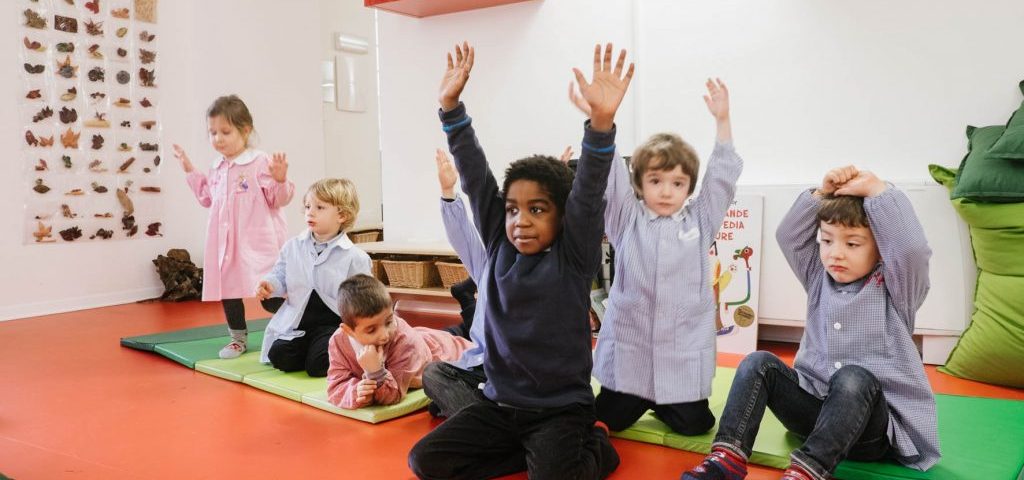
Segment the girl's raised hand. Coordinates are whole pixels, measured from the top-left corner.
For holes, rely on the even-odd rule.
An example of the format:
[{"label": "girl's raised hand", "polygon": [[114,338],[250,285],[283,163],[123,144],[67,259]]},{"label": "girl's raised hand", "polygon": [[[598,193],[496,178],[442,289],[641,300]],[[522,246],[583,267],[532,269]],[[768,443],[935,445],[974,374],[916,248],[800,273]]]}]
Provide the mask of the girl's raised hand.
[{"label": "girl's raised hand", "polygon": [[173,151],[174,155],[179,162],[181,166],[185,173],[191,173],[194,169],[194,168],[187,155],[183,148],[177,144],[173,144]]},{"label": "girl's raised hand", "polygon": [[286,158],[286,154],[281,152],[277,152],[273,154],[268,166],[269,172],[274,180],[279,183],[284,183],[287,179],[288,164]]},{"label": "girl's raised hand", "polygon": [[458,179],[458,173],[452,161],[442,149],[436,149],[436,161],[438,174],[438,178],[442,193],[442,198],[455,199],[455,194],[454,187]]},{"label": "girl's raised hand", "polygon": [[621,49],[616,65],[612,68],[612,57],[613,45],[608,42],[602,58],[600,44],[595,46],[594,55],[594,65],[592,81],[588,83],[582,72],[578,68],[573,69],[581,93],[591,110],[591,127],[598,131],[609,131],[614,125],[614,117],[626,93],[634,72],[634,64],[630,63],[629,68],[623,73],[626,51]]},{"label": "girl's raised hand", "polygon": [[729,120],[729,94],[727,86],[721,80],[717,78],[713,80],[709,78],[706,82],[707,94],[703,96],[704,100],[707,105],[709,112],[720,122]]},{"label": "girl's raised hand", "polygon": [[467,82],[474,63],[475,51],[465,40],[461,46],[457,44],[455,48],[456,57],[454,62],[450,52],[447,56],[447,68],[440,87],[439,101],[444,111],[449,111],[458,106],[460,96]]}]

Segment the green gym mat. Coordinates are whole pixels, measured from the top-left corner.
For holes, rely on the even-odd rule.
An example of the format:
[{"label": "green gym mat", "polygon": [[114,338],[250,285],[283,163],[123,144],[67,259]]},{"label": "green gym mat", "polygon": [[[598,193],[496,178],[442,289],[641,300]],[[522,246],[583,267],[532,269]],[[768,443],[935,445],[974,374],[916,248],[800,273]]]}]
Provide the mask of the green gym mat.
[{"label": "green gym mat", "polygon": [[[995,480],[1019,480],[1024,471],[1024,401],[945,395],[938,394],[936,398],[942,457],[940,462],[925,473],[893,463],[868,463],[845,461],[838,466],[835,476],[842,479],[871,480],[909,479],[938,480],[990,479]],[[649,411],[635,424],[626,430],[612,434],[616,437],[707,454],[718,428],[702,435],[689,437],[674,433]],[[802,440],[787,430],[767,409],[755,443],[751,463],[783,469],[789,465],[789,453],[801,444]],[[709,400],[710,408],[719,419],[735,373],[735,369],[718,367],[713,385],[713,393]]]},{"label": "green gym mat", "polygon": [[431,402],[422,389],[409,390],[406,396],[398,404],[383,406],[374,406],[351,410],[339,408],[328,402],[326,389],[319,392],[304,395],[301,400],[304,404],[333,413],[355,419],[371,423],[376,423],[406,415],[426,407]]},{"label": "green gym mat", "polygon": [[402,401],[394,405],[376,406],[353,410],[341,409],[327,402],[326,378],[311,378],[303,372],[286,373],[259,362],[259,353],[267,320],[249,321],[248,352],[235,359],[226,360],[218,358],[218,352],[229,340],[222,325],[197,328],[121,339],[121,346],[157,353],[183,365],[205,374],[240,383],[326,411],[350,418],[370,423],[378,423],[412,413],[426,407],[430,402],[421,389],[411,390]]},{"label": "green gym mat", "polygon": [[[160,344],[208,339],[216,337],[226,337],[227,326],[224,324],[206,326],[153,334],[121,338],[119,343],[123,346],[144,351],[154,351],[155,347]],[[257,331],[263,331],[269,322],[269,318],[246,321],[250,334]]]}]

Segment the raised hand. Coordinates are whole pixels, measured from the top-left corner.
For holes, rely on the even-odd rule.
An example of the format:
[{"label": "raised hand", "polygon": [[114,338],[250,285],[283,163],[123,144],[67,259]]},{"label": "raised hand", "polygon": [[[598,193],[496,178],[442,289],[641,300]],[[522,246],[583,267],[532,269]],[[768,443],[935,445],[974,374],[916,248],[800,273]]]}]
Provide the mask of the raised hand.
[{"label": "raised hand", "polygon": [[565,151],[562,153],[559,159],[562,163],[568,163],[572,158],[574,153],[571,145],[566,147]]},{"label": "raised hand", "polygon": [[366,345],[357,353],[357,360],[359,364],[365,372],[370,373],[377,372],[383,368],[383,348],[375,345]]},{"label": "raised hand", "polygon": [[825,176],[822,182],[819,192],[826,195],[834,194],[838,188],[858,175],[858,169],[851,165],[830,170]]},{"label": "raised hand", "polygon": [[287,179],[288,164],[286,158],[286,153],[278,152],[273,154],[268,166],[270,174],[275,181],[279,183],[284,183]]},{"label": "raised hand", "polygon": [[729,92],[727,87],[721,80],[717,78],[713,80],[709,78],[706,82],[707,94],[703,96],[705,102],[709,111],[716,120],[720,122],[729,120]]},{"label": "raised hand", "polygon": [[590,105],[586,101],[577,91],[575,83],[570,81],[569,86],[569,99],[585,116],[589,118],[591,113]]},{"label": "raised hand", "polygon": [[836,188],[835,195],[846,195],[864,197],[870,197],[879,195],[887,189],[887,185],[873,173],[869,171],[861,170],[855,176]]},{"label": "raised hand", "polygon": [[438,178],[442,193],[442,197],[448,199],[453,199],[456,197],[454,187],[458,179],[458,173],[452,161],[442,149],[436,149],[436,161],[438,174]]},{"label": "raised hand", "polygon": [[364,379],[356,384],[356,405],[358,409],[372,404],[374,394],[377,388],[377,382],[369,379]]},{"label": "raised hand", "polygon": [[622,101],[630,83],[634,72],[634,64],[630,63],[628,70],[623,74],[626,51],[622,49],[613,70],[612,63],[612,55],[613,45],[608,42],[602,58],[600,45],[595,45],[594,56],[594,63],[592,81],[588,83],[582,72],[578,68],[573,69],[581,94],[591,110],[591,128],[598,131],[609,131],[614,125],[614,117]]},{"label": "raised hand", "polygon": [[467,82],[474,63],[475,51],[465,40],[461,46],[457,44],[455,48],[456,57],[454,62],[450,52],[447,56],[447,68],[440,87],[439,100],[443,111],[449,111],[458,106],[460,96]]},{"label": "raised hand", "polygon": [[177,144],[173,144],[173,152],[175,157],[179,162],[181,166],[185,173],[191,173],[194,169],[194,168],[187,155],[183,148]]},{"label": "raised hand", "polygon": [[265,281],[260,281],[255,292],[258,299],[261,300],[265,300],[270,297],[273,292],[273,288],[270,283],[264,280]]}]

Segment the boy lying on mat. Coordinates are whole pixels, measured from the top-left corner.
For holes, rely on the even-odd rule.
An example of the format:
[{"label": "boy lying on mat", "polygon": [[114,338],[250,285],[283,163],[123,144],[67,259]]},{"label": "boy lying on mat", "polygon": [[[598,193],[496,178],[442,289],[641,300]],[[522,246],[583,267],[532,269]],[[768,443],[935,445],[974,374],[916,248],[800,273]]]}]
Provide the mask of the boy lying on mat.
[{"label": "boy lying on mat", "polygon": [[331,337],[328,348],[330,361],[327,375],[328,399],[332,404],[341,408],[353,409],[374,405],[390,405],[400,402],[410,387],[419,389],[422,385],[422,372],[428,363],[436,361],[454,361],[474,345],[468,340],[444,331],[421,327],[412,327],[393,312],[391,299],[383,283],[370,276],[359,273],[340,284],[338,295],[342,326]]}]

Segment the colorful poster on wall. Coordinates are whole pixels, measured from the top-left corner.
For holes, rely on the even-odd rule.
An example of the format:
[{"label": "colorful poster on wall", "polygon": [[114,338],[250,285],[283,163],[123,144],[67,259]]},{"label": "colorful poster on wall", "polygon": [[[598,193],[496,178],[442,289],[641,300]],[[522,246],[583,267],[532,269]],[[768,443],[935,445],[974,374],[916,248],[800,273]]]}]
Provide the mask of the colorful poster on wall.
[{"label": "colorful poster on wall", "polygon": [[709,251],[712,287],[718,309],[716,316],[717,346],[719,352],[746,354],[757,350],[758,298],[762,251],[762,227],[763,197],[759,195],[737,195],[728,210],[720,230]]},{"label": "colorful poster on wall", "polygon": [[20,155],[23,168],[25,244],[41,244],[143,238],[161,236],[163,205],[160,176],[161,156],[160,92],[157,71],[157,0],[17,0],[18,27],[10,41],[18,41],[21,84],[17,89]]}]

